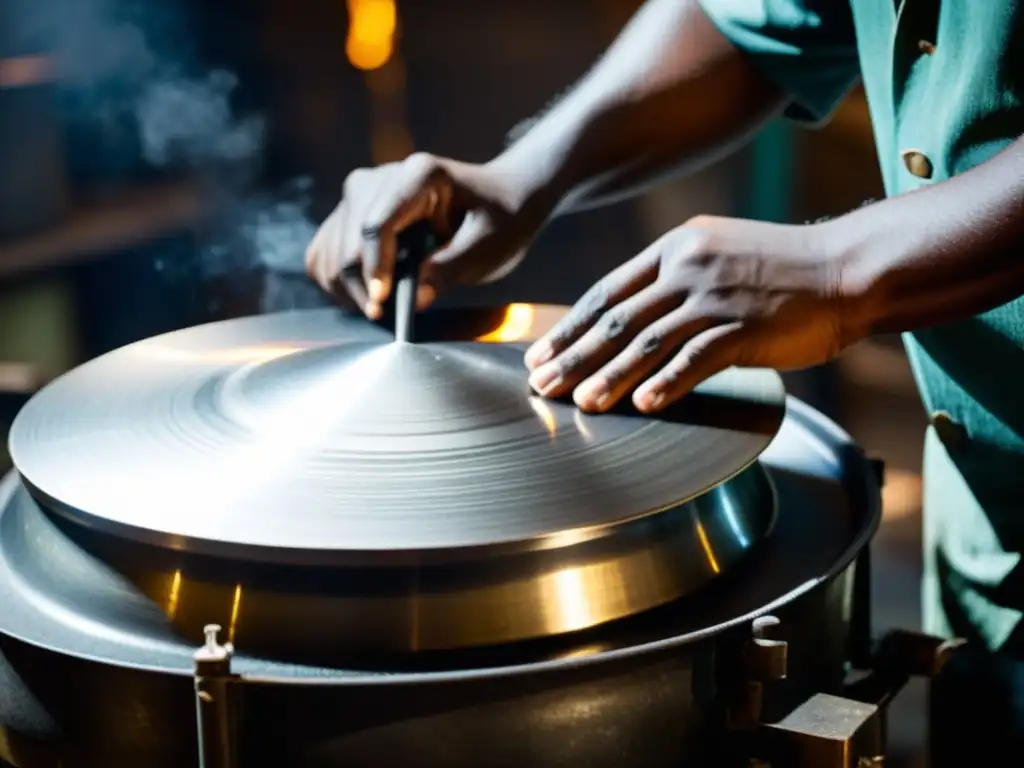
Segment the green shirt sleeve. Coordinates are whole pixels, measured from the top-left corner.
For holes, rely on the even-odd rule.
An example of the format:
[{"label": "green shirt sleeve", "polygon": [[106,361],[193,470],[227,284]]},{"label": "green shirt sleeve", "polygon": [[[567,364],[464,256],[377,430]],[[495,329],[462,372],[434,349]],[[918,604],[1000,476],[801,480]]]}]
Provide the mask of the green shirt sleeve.
[{"label": "green shirt sleeve", "polygon": [[750,56],[763,74],[788,94],[793,99],[786,116],[800,121],[816,123],[826,120],[860,76],[855,33],[849,0],[700,0],[704,11],[721,32],[738,48]]}]

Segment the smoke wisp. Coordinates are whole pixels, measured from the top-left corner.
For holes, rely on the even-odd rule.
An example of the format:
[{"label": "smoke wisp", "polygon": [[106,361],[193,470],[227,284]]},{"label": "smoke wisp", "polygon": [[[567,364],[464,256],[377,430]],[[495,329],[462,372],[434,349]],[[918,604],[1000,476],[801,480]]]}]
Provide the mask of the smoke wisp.
[{"label": "smoke wisp", "polygon": [[149,167],[163,171],[197,173],[213,188],[216,211],[206,232],[202,268],[207,276],[220,276],[257,267],[293,273],[302,271],[304,250],[316,228],[308,215],[311,181],[300,178],[272,195],[257,188],[268,134],[268,120],[261,114],[242,114],[234,105],[239,85],[237,75],[224,69],[202,70],[193,51],[194,30],[182,4],[169,0],[12,0],[17,30],[31,45],[44,46],[56,55],[66,104],[74,120],[88,127],[91,154],[108,157],[107,166]]},{"label": "smoke wisp", "polygon": [[265,144],[266,120],[257,114],[237,118],[231,107],[231,96],[238,84],[236,75],[223,70],[215,70],[204,78],[190,80],[182,77],[155,80],[148,84],[136,100],[135,111],[144,158],[151,164],[160,167],[183,167],[202,168],[214,163],[240,164],[258,162]]}]

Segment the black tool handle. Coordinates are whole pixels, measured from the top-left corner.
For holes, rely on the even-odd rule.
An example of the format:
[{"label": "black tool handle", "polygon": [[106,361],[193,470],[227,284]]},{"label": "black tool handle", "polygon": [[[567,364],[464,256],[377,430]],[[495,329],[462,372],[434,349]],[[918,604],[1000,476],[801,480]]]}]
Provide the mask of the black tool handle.
[{"label": "black tool handle", "polygon": [[393,278],[394,282],[395,340],[401,342],[413,342],[413,336],[420,268],[423,263],[437,249],[437,238],[433,230],[427,222],[417,222],[398,234],[396,259]]}]

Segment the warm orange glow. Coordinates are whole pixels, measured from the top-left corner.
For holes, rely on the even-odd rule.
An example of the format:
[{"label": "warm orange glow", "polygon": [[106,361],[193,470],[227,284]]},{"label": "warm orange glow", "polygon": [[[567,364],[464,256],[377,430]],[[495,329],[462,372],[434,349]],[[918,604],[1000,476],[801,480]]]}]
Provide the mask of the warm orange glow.
[{"label": "warm orange glow", "polygon": [[557,658],[563,659],[582,658],[602,653],[610,648],[609,644],[594,643],[582,647],[565,651],[557,654]]},{"label": "warm orange glow", "polygon": [[242,598],[242,585],[236,585],[233,597],[230,617],[228,627],[228,633],[227,642],[231,644],[235,643],[235,636],[240,614]]},{"label": "warm orange glow", "polygon": [[557,436],[558,428],[557,420],[554,413],[548,405],[543,400],[538,397],[530,397],[529,400],[531,406],[546,430],[553,439]]},{"label": "warm orange glow", "polygon": [[174,572],[168,595],[166,614],[172,621],[175,619],[180,599],[180,595],[182,583],[182,571],[179,569]]},{"label": "warm orange glow", "polygon": [[922,478],[918,473],[897,469],[887,468],[885,472],[885,484],[882,490],[883,520],[893,520],[919,514],[922,506]]},{"label": "warm orange glow", "polygon": [[709,565],[715,574],[720,573],[720,568],[706,532],[703,525],[698,521],[696,524],[696,530],[699,541],[705,553]]},{"label": "warm orange glow", "polygon": [[48,82],[52,79],[53,69],[51,60],[44,56],[28,56],[15,58],[0,59],[0,88],[11,88],[35,86]]},{"label": "warm orange glow", "polygon": [[400,123],[384,123],[375,129],[371,138],[371,146],[372,156],[375,164],[382,164],[400,161],[412,153],[414,146],[412,137],[406,126]]},{"label": "warm orange glow", "polygon": [[383,98],[400,97],[405,91],[406,75],[404,65],[400,57],[395,57],[381,68],[366,72],[364,79],[368,90],[374,97]]},{"label": "warm orange glow", "polygon": [[553,626],[564,631],[574,631],[592,626],[596,622],[604,618],[594,613],[589,599],[588,584],[594,583],[590,577],[601,567],[593,565],[578,567],[568,567],[556,572],[545,579],[546,585],[556,598],[552,605],[557,607],[557,613]]},{"label": "warm orange glow", "polygon": [[351,64],[361,70],[372,70],[380,68],[390,60],[394,51],[394,39],[397,26],[397,11],[394,0],[348,0],[350,22],[346,46],[346,53]]},{"label": "warm orange glow", "polygon": [[535,311],[533,306],[529,304],[512,304],[507,308],[505,316],[497,329],[475,339],[480,342],[505,343],[521,341],[527,338],[533,325]]}]

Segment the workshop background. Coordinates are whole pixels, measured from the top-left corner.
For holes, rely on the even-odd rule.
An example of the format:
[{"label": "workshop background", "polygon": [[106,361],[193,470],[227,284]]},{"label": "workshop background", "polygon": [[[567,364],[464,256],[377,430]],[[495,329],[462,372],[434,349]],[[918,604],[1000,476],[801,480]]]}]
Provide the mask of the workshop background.
[{"label": "workshop background", "polygon": [[[18,407],[44,382],[87,359],[140,338],[218,318],[316,305],[325,301],[302,276],[302,254],[316,224],[336,204],[344,176],[358,166],[400,159],[415,148],[478,162],[499,151],[510,128],[536,113],[583,74],[640,3],[636,0],[399,1],[381,0],[0,0],[0,427],[5,431]],[[542,237],[521,269],[500,284],[448,298],[451,303],[572,302],[591,283],[660,234],[699,212],[801,222],[842,213],[882,194],[864,95],[855,90],[825,129],[812,131],[775,123],[747,150],[701,173],[614,208],[559,221]],[[925,419],[898,339],[879,339],[850,350],[834,365],[789,378],[790,389],[837,420],[888,467],[884,523],[874,545],[876,627],[919,627],[920,452]],[[892,708],[890,765],[922,766],[925,705],[923,687],[914,684]]]}]

